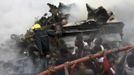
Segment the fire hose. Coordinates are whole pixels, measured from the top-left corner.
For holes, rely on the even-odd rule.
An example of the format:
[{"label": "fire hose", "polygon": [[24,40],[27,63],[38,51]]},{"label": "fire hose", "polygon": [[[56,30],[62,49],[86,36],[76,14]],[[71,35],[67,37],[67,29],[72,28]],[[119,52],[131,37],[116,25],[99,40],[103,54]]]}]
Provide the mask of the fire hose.
[{"label": "fire hose", "polygon": [[[101,53],[98,53],[91,55],[86,56],[72,61],[70,61],[70,66],[76,64],[78,64],[82,62],[85,62],[91,59],[98,58],[103,56],[104,52],[99,52]],[[117,49],[109,50],[108,50],[105,52],[107,55],[118,52],[126,51],[130,49],[134,48],[134,46],[127,46],[125,47]],[[56,71],[58,71],[64,68],[64,66],[66,65],[62,64],[54,67],[52,68]],[[50,74],[50,70],[45,70],[47,71],[44,71],[38,74],[39,75],[48,75],[49,72]]]}]

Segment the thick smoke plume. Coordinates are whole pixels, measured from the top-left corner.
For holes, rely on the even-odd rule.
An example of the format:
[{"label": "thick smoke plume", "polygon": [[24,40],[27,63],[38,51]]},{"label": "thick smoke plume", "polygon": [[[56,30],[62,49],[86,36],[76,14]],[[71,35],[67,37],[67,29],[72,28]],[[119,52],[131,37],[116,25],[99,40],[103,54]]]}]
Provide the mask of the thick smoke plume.
[{"label": "thick smoke plume", "polygon": [[[16,48],[12,40],[10,40],[10,34],[14,33],[17,34],[23,34],[25,33],[27,29],[29,29],[32,24],[34,24],[35,20],[40,18],[44,13],[48,11],[49,8],[48,7],[46,4],[46,3],[50,3],[54,4],[58,6],[58,2],[62,2],[66,4],[70,4],[74,3],[75,5],[69,12],[71,15],[70,21],[77,21],[86,20],[87,16],[87,13],[85,4],[87,3],[92,7],[96,8],[100,6],[104,6],[107,9],[113,11],[117,20],[125,23],[125,27],[124,30],[125,36],[127,35],[126,39],[127,38],[129,38],[131,43],[133,43],[134,42],[133,37],[134,25],[133,27],[134,21],[134,14],[133,16],[134,11],[133,6],[134,8],[134,1],[132,0],[126,0],[128,1],[122,0],[1,0],[0,5],[0,40],[1,38],[0,45],[0,75],[10,75],[12,74],[10,73],[15,71],[12,71],[12,67],[16,65],[15,61],[17,61],[21,59],[23,59],[18,57],[18,48]],[[32,65],[29,65],[28,69],[30,70],[27,72],[32,72]],[[22,69],[25,67],[20,67],[22,65],[16,66]],[[30,59],[29,61],[28,59],[27,64],[31,63]],[[23,70],[19,70],[18,72],[23,73]]]}]

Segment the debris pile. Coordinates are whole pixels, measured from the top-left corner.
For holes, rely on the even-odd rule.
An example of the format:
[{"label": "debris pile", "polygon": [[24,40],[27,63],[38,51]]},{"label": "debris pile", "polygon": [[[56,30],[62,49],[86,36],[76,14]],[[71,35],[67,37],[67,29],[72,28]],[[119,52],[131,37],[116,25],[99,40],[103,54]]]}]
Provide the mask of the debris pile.
[{"label": "debris pile", "polygon": [[[34,64],[36,59],[38,58],[42,60],[45,59],[47,64],[43,69],[43,70],[51,66],[62,64],[66,62],[67,61],[69,61],[80,58],[87,55],[94,54],[105,51],[110,49],[117,48],[121,47],[122,46],[121,41],[122,43],[123,35],[122,31],[124,24],[121,22],[115,22],[107,23],[115,18],[112,16],[114,16],[113,12],[108,13],[108,12],[105,8],[101,6],[96,9],[91,8],[87,3],[86,6],[88,14],[87,16],[88,16],[87,20],[83,21],[78,24],[70,26],[64,26],[69,23],[68,22],[69,14],[62,12],[63,9],[70,9],[70,6],[64,5],[63,3],[59,3],[58,7],[52,4],[48,3],[49,8],[50,8],[49,12],[51,13],[51,16],[47,16],[47,12],[37,21],[32,26],[24,35],[20,35],[12,34],[10,37],[16,41],[16,45],[20,47],[21,49],[20,54],[23,54],[28,56],[32,58]],[[104,53],[104,57],[98,58],[95,59],[89,62],[79,64],[78,71],[77,73],[80,75],[108,75],[114,75],[114,68],[116,61],[114,60],[119,58],[117,54],[105,55]],[[56,74],[58,75],[65,75],[64,72],[65,71],[61,71]],[[68,67],[68,64],[65,66],[67,66],[66,71]],[[71,75],[67,73],[66,75]],[[104,63],[106,64],[108,65],[104,65]]]}]

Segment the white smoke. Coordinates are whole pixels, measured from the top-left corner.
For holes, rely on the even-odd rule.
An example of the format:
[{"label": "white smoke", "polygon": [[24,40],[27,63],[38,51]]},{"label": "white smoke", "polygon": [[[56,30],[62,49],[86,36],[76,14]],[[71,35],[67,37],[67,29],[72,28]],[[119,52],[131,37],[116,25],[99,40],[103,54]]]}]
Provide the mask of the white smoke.
[{"label": "white smoke", "polygon": [[[1,0],[0,3],[0,40],[1,38],[0,45],[0,75],[13,75],[10,73],[28,73],[32,73],[32,71],[34,72],[32,68],[33,68],[31,60],[29,58],[19,57],[18,56],[19,53],[18,53],[20,49],[15,46],[15,42],[10,39],[10,35],[13,34],[23,34],[25,33],[27,29],[29,29],[32,24],[34,24],[35,19],[36,21],[35,17],[39,18],[45,13],[43,12],[47,12],[48,8],[48,5],[47,7],[46,3],[51,1],[47,0],[39,0],[41,1],[33,0]],[[23,61],[23,60],[25,61],[20,63],[18,62]],[[18,64],[18,65],[15,64],[19,63]],[[27,66],[26,66],[25,65],[27,64]],[[24,66],[25,66],[26,67],[22,67]],[[22,64],[26,64],[24,65]],[[27,71],[26,69],[27,67]]]},{"label": "white smoke", "polygon": [[[23,34],[25,33],[27,29],[29,29],[32,24],[34,24],[35,20],[35,16],[36,17],[40,18],[46,11],[47,13],[49,8],[46,4],[46,3],[50,3],[54,4],[58,6],[59,1],[60,2],[64,2],[62,3],[68,4],[75,3],[76,5],[76,7],[72,8],[70,12],[74,19],[71,20],[76,21],[86,20],[87,16],[87,13],[85,4],[87,3],[92,7],[96,8],[100,6],[104,6],[105,8],[114,12],[115,16],[118,20],[119,21],[121,21],[125,23],[125,27],[124,31],[125,35],[130,36],[126,38],[130,38],[132,41],[130,42],[134,42],[133,38],[134,32],[133,34],[134,28],[133,24],[134,22],[134,14],[133,16],[134,11],[133,6],[134,8],[134,1],[132,0],[126,0],[128,1],[122,0],[1,0],[0,3],[0,40],[1,38],[0,45],[0,60],[3,61],[7,61],[11,60],[16,59],[18,58],[16,52],[17,54],[17,49],[15,48],[11,48],[12,42],[13,41],[9,41],[10,35],[11,34],[15,33],[16,34]],[[0,75],[11,75],[9,74],[3,73],[3,70],[2,73],[0,68]],[[4,47],[3,45],[4,42]],[[0,64],[1,66],[1,62]],[[6,42],[7,41],[9,42]]]},{"label": "white smoke", "polygon": [[44,10],[49,8],[44,4],[46,2],[43,0],[38,1],[34,0],[22,0],[24,1],[20,0],[4,0],[0,2],[0,27],[1,25],[0,36],[1,36],[0,39],[4,40],[10,37],[8,36],[13,33],[17,33],[18,34],[23,33],[34,23],[35,19],[35,17],[37,17],[43,15],[44,12],[47,12]]},{"label": "white smoke", "polygon": [[115,17],[116,20],[124,23],[125,25],[124,29],[123,30],[124,35],[124,39],[129,39],[129,42],[132,44],[134,44],[134,39],[133,41],[134,32],[133,34],[134,28],[134,20],[133,22],[134,18],[134,1],[132,0],[126,0],[128,1],[122,0],[80,0],[82,1],[78,0],[80,1],[76,0],[69,0],[71,1],[65,0],[68,4],[70,3],[74,3],[77,5],[70,11],[71,15],[71,16],[75,17],[70,19],[70,20],[74,21],[78,22],[76,21],[86,20],[87,18],[87,12],[85,4],[88,3],[91,7],[96,8],[100,6],[104,6],[103,7],[107,9],[105,10],[112,11],[114,13]]},{"label": "white smoke", "polygon": [[113,1],[107,0],[109,1],[102,1],[104,2],[104,6],[105,4],[108,8],[109,9],[110,9],[114,12],[115,16],[118,20],[119,21],[123,22],[125,24],[124,31],[124,38],[126,39],[130,39],[128,41],[132,44],[134,44],[134,38],[133,40],[134,32],[133,34],[134,29],[134,25],[133,27],[134,21],[133,22],[134,18],[134,14],[133,16],[134,11],[133,7],[134,9],[134,1],[132,0],[126,0],[128,1],[122,0],[111,0]]}]

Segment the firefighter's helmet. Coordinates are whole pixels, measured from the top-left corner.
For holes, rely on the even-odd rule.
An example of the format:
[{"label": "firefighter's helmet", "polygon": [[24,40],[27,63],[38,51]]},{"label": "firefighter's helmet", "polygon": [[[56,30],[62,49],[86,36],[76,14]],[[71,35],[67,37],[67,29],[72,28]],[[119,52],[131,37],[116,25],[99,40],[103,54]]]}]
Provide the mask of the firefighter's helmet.
[{"label": "firefighter's helmet", "polygon": [[32,30],[34,30],[41,29],[41,25],[39,24],[35,24],[32,26]]}]

